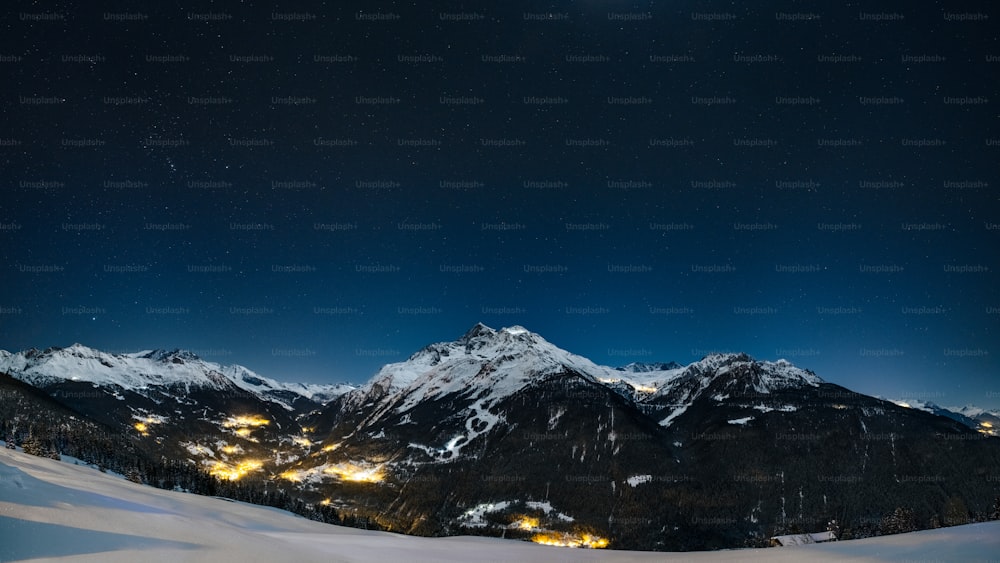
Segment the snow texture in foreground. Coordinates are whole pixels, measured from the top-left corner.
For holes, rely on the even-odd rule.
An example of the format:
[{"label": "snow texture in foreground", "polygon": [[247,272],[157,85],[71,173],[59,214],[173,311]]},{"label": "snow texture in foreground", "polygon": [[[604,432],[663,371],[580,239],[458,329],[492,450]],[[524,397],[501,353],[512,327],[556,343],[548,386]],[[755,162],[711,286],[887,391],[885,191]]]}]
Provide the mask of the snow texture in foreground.
[{"label": "snow texture in foreground", "polygon": [[795,547],[691,553],[649,553],[556,548],[509,540],[466,537],[428,539],[325,525],[278,510],[219,499],[160,490],[136,484],[84,467],[0,449],[0,561],[28,559],[41,560],[122,562],[189,561],[235,562],[262,561],[468,561],[612,561],[866,561],[933,560],[956,561],[990,560],[1000,553],[1000,521],[879,538]]}]

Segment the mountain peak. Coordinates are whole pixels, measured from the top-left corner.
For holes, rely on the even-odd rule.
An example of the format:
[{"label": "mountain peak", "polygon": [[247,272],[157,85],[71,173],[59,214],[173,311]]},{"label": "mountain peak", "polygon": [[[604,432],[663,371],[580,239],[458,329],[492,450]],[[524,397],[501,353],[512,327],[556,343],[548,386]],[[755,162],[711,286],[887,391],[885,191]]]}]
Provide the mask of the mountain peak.
[{"label": "mountain peak", "polygon": [[496,334],[496,331],[481,322],[479,322],[475,325],[458,340],[461,342],[467,342],[479,337]]},{"label": "mountain peak", "polygon": [[503,332],[512,335],[517,335],[530,333],[527,329],[522,326],[518,325],[513,325],[513,326],[501,328],[501,332]]},{"label": "mountain peak", "polygon": [[729,352],[707,354],[697,363],[704,363],[714,365],[726,365],[738,362],[755,362],[756,360],[745,352]]},{"label": "mountain peak", "polygon": [[678,363],[673,361],[669,362],[632,362],[623,366],[613,368],[617,371],[632,373],[647,373],[680,369],[685,367]]},{"label": "mountain peak", "polygon": [[[466,352],[489,349],[498,350],[502,349],[507,350],[513,349],[520,350],[534,346],[547,344],[543,338],[519,325],[515,325],[496,330],[478,322],[474,327],[454,343],[465,348]],[[432,344],[432,348],[437,347]]]},{"label": "mountain peak", "polygon": [[62,351],[73,354],[79,354],[96,355],[99,351],[77,342],[65,348],[51,348],[50,350],[54,352],[58,351]]},{"label": "mountain peak", "polygon": [[172,350],[157,349],[140,353],[135,356],[156,361],[180,363],[184,361],[193,361],[202,359],[191,351],[176,348]]},{"label": "mountain peak", "polygon": [[596,384],[598,376],[605,377],[613,370],[593,364],[590,360],[561,349],[521,326],[515,325],[497,330],[478,323],[457,341],[435,343],[425,347],[405,361],[386,365],[367,384],[356,391],[355,396],[360,401],[370,401],[369,393],[374,393],[379,399],[393,395],[404,399],[394,406],[400,412],[427,398],[459,393],[475,397],[490,404],[535,382],[548,376],[568,372],[574,372]]},{"label": "mountain peak", "polygon": [[161,349],[119,354],[110,354],[78,344],[66,348],[52,347],[40,352],[34,349],[21,352],[0,354],[0,371],[9,373],[17,379],[38,387],[43,387],[68,381],[88,382],[98,386],[110,386],[144,395],[155,392],[155,388],[180,387],[185,389],[200,388],[223,390],[240,389],[291,410],[290,401],[295,401],[298,396],[318,402],[330,400],[352,388],[345,385],[307,385],[280,382],[260,376],[241,366],[220,364],[204,361],[192,352],[180,349],[167,350]]}]

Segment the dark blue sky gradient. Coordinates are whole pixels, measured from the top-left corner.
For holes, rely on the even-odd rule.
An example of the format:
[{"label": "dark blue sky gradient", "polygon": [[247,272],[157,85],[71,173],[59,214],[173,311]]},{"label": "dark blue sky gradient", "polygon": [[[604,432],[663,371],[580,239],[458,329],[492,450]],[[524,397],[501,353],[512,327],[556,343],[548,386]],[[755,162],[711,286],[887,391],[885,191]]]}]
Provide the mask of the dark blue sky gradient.
[{"label": "dark blue sky gradient", "polygon": [[788,1],[763,10],[715,2],[658,3],[594,2],[459,9],[395,3],[336,4],[235,7],[21,6],[7,9],[0,40],[4,126],[0,146],[1,349],[15,350],[79,342],[111,351],[182,347],[284,380],[363,382],[386,362],[401,360],[427,343],[457,338],[478,320],[495,327],[520,324],[573,352],[612,366],[638,361],[693,361],[712,351],[743,351],[762,359],[785,358],[860,392],[952,404],[1000,405],[1000,303],[996,291],[1000,237],[997,13],[992,3],[813,6]]}]

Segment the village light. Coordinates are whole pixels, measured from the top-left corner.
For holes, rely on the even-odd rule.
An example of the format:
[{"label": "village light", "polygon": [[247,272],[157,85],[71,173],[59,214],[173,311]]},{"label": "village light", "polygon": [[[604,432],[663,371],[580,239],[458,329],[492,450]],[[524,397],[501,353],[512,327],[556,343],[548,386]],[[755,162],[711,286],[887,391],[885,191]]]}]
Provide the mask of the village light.
[{"label": "village light", "polygon": [[568,533],[548,532],[533,535],[531,541],[539,544],[560,547],[601,549],[606,548],[609,544],[608,540],[605,538],[588,534],[583,534],[577,535]]}]

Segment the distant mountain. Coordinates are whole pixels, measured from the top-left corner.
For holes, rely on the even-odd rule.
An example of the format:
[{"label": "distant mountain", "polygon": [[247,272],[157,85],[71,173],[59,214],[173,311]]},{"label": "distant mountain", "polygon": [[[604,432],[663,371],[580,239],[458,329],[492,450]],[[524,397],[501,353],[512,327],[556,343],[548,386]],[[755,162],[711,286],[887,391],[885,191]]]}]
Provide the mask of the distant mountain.
[{"label": "distant mountain", "polygon": [[153,350],[127,354],[109,354],[78,344],[65,348],[49,348],[41,351],[34,349],[16,353],[0,351],[0,370],[37,387],[43,387],[67,381],[86,382],[105,387],[114,387],[142,394],[148,390],[167,387],[188,389],[197,388],[224,390],[235,388],[280,404],[289,410],[299,398],[320,403],[325,402],[353,388],[349,385],[310,385],[280,382],[263,377],[239,365],[225,366],[203,360],[191,352],[180,350]]},{"label": "distant mountain", "polygon": [[911,399],[909,400],[893,400],[892,402],[900,406],[917,409],[953,419],[982,434],[990,436],[1000,436],[1000,411],[990,411],[977,407],[969,405],[962,407],[941,407],[933,403]]},{"label": "distant mountain", "polygon": [[714,354],[686,366],[641,363],[614,369],[565,351],[519,325],[496,330],[479,323],[455,341],[430,344],[402,362],[387,365],[358,388],[299,387],[263,378],[243,368],[217,366],[177,350],[114,356],[81,347],[0,355],[0,366],[75,411],[126,432],[139,448],[234,481],[251,479],[311,507],[386,529],[421,535],[484,534],[566,545],[664,550],[711,549],[763,544],[770,535],[824,530],[836,524],[846,538],[958,522],[988,513],[1000,489],[993,476],[1000,465],[1000,442],[959,419],[855,393],[784,361],[760,361],[744,354]]},{"label": "distant mountain", "polygon": [[202,360],[193,353],[181,350],[155,350],[126,354],[109,354],[77,344],[68,347],[0,354],[0,371],[45,392],[50,397],[101,425],[140,439],[152,455],[187,461],[223,477],[241,477],[250,472],[264,474],[270,466],[302,454],[303,430],[298,420],[301,415],[318,409],[326,402],[352,389],[349,385],[308,385],[278,382],[237,365],[226,366]]},{"label": "distant mountain", "polygon": [[638,373],[659,372],[673,370],[682,368],[683,366],[675,362],[634,362],[623,366],[616,367],[616,371],[622,371],[630,373]]},{"label": "distant mountain", "polygon": [[963,407],[951,407],[947,409],[961,416],[965,416],[970,418],[976,423],[976,428],[979,432],[995,436],[1000,435],[1000,410],[989,411],[975,406],[968,405]]}]

